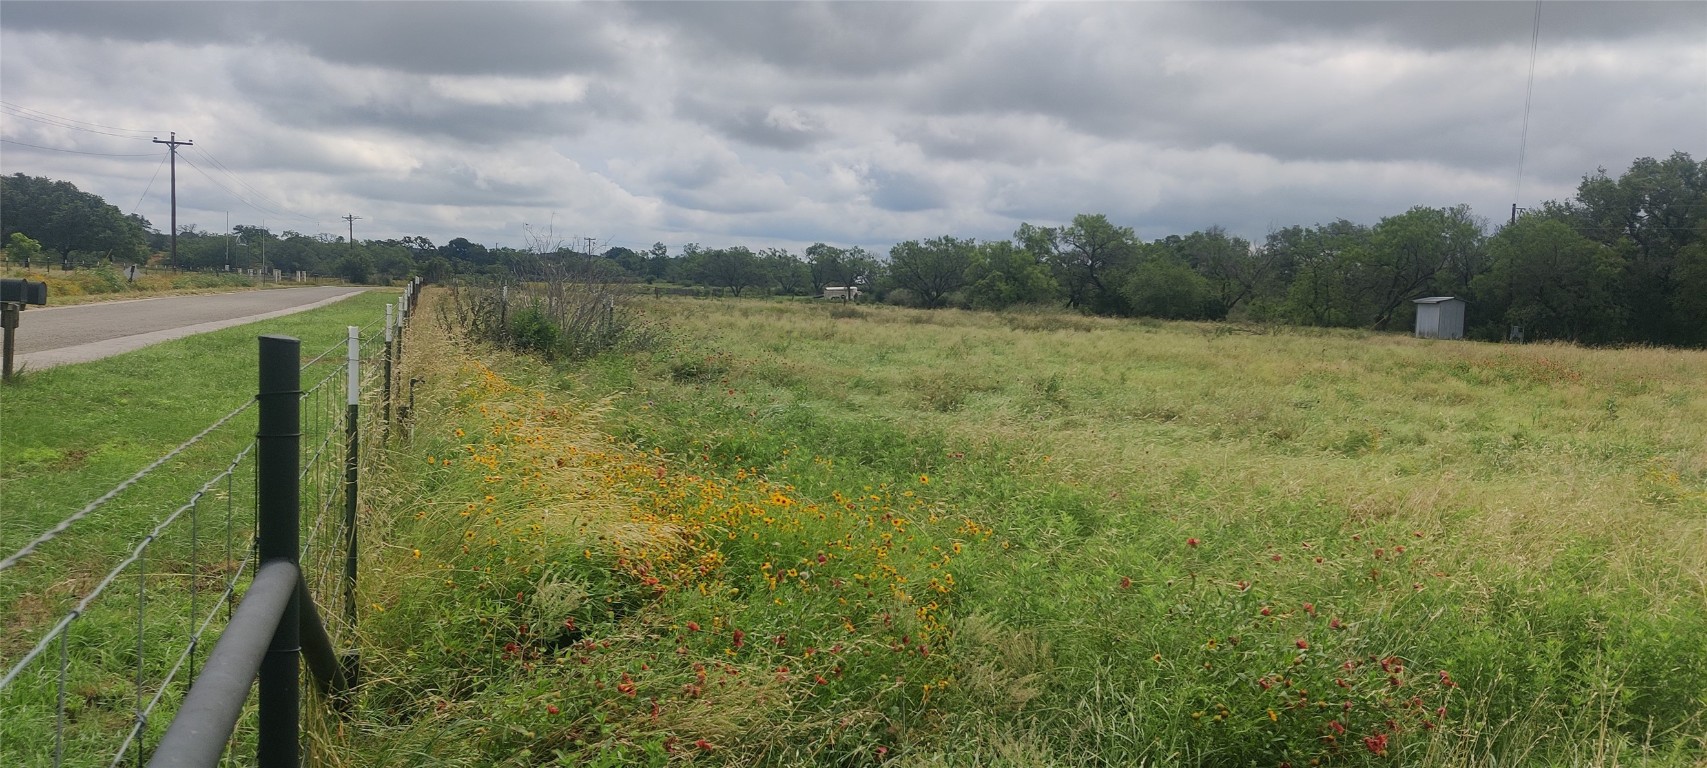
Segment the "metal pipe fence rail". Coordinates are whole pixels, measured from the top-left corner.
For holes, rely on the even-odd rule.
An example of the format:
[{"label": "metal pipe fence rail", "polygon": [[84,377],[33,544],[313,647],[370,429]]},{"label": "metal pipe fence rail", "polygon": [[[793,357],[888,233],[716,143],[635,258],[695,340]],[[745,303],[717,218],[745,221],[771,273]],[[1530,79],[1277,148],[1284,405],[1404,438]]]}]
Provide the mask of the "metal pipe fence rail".
[{"label": "metal pipe fence rail", "polygon": [[[0,571],[52,560],[75,542],[91,512],[107,504],[123,508],[132,487],[216,438],[233,439],[223,432],[256,425],[255,436],[137,538],[126,554],[98,577],[71,577],[92,585],[33,638],[14,616],[0,626],[0,765],[214,765],[233,756],[232,745],[257,746],[260,766],[297,766],[297,648],[323,694],[344,693],[355,681],[357,656],[335,654],[333,641],[353,645],[357,617],[356,532],[362,449],[385,439],[399,338],[420,284],[407,287],[394,315],[388,305],[383,328],[350,326],[346,340],[305,360],[295,339],[262,337],[262,349],[274,348],[275,358],[262,360],[262,387],[255,400],[233,411],[0,561]],[[257,670],[274,670],[256,706],[245,703]],[[343,609],[321,615],[313,596]],[[286,373],[295,378],[287,387],[276,384]],[[261,658],[250,665],[258,636]]]}]

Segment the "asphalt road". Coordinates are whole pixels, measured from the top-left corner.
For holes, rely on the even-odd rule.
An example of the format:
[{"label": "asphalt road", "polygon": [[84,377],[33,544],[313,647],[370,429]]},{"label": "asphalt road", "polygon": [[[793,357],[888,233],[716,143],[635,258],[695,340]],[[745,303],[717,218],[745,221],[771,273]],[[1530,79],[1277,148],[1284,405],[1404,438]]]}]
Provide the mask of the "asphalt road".
[{"label": "asphalt road", "polygon": [[344,287],[304,287],[204,295],[150,298],[62,307],[36,307],[23,310],[16,333],[15,362],[34,371],[62,364],[84,362],[126,352],[160,342],[308,310],[360,293],[365,289]]}]

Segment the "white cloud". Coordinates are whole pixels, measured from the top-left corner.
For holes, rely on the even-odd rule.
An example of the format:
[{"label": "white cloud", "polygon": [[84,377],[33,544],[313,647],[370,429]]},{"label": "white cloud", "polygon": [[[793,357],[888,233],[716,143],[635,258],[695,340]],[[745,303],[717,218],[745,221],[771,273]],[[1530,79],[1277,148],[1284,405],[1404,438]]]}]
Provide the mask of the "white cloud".
[{"label": "white cloud", "polygon": [[[365,216],[366,237],[415,235],[520,245],[522,222],[545,222],[635,248],[663,242],[800,246],[818,240],[883,248],[897,240],[938,236],[1007,237],[1021,220],[1048,224],[1099,211],[1151,239],[1218,224],[1254,240],[1273,227],[1348,219],[1370,222],[1417,205],[1471,204],[1482,216],[1501,220],[1515,190],[1534,6],[1520,3],[678,4],[420,3],[67,4],[5,1],[0,40],[0,88],[7,103],[77,121],[144,130],[142,142],[25,119],[8,107],[0,131],[9,140],[86,152],[154,153],[146,133],[174,130],[198,146],[184,155],[221,184],[180,167],[180,215],[207,228],[266,219],[300,231],[342,231],[342,214]],[[1580,2],[1544,7],[1521,204],[1568,196],[1583,174],[1678,150],[1707,155],[1707,4]],[[163,224],[167,216],[158,158],[93,157],[4,145],[3,171],[64,178]]]}]

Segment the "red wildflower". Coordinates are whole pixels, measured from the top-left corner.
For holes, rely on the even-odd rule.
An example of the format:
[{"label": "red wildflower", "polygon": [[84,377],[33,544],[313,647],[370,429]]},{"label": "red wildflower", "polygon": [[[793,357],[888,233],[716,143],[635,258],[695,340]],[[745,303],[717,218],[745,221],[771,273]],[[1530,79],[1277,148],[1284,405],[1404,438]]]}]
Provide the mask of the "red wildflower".
[{"label": "red wildflower", "polygon": [[1298,638],[1295,642],[1296,647],[1300,649],[1308,649],[1309,646],[1307,642],[1304,638]]},{"label": "red wildflower", "polygon": [[1265,617],[1271,615],[1271,608],[1265,605],[1259,611],[1260,615],[1265,616]]},{"label": "red wildflower", "polygon": [[1127,576],[1123,576],[1119,583],[1120,589],[1128,589],[1132,586],[1132,582],[1131,578]]},{"label": "red wildflower", "polygon": [[557,715],[560,711],[558,707],[554,705],[547,705],[546,710],[549,715]]},{"label": "red wildflower", "polygon": [[734,647],[739,648],[744,645],[745,632],[736,628],[733,632],[733,643]]},{"label": "red wildflower", "polygon": [[1330,619],[1329,625],[1331,629],[1339,630],[1344,628],[1344,625],[1338,617],[1334,617]]},{"label": "red wildflower", "polygon": [[1367,749],[1372,753],[1381,756],[1386,756],[1387,750],[1388,736],[1384,733],[1377,733],[1364,738],[1364,743]]},{"label": "red wildflower", "polygon": [[1194,548],[1198,547],[1200,542],[1197,538],[1193,537],[1187,539],[1187,543],[1188,547]]},{"label": "red wildflower", "polygon": [[1312,616],[1316,615],[1316,610],[1314,604],[1310,602],[1303,603],[1303,610],[1308,614]]},{"label": "red wildflower", "polygon": [[713,745],[704,738],[701,738],[696,740],[693,744],[696,748],[707,751],[710,751],[714,749]]},{"label": "red wildflower", "polygon": [[689,631],[696,632],[700,631],[700,625],[696,622],[690,621],[685,625]]},{"label": "red wildflower", "polygon": [[637,687],[630,677],[628,673],[624,672],[621,677],[621,681],[617,687],[618,691],[629,696],[635,696],[637,693]]}]

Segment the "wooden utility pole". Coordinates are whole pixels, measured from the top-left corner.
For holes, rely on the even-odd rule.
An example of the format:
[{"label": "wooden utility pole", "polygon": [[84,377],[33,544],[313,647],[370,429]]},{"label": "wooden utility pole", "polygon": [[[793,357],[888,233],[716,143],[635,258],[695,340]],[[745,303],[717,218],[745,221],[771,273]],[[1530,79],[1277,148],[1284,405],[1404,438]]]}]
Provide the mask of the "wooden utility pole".
[{"label": "wooden utility pole", "polygon": [[159,140],[157,137],[153,138],[153,143],[166,144],[169,148],[171,155],[171,263],[172,269],[177,270],[177,246],[178,230],[176,212],[175,162],[177,147],[193,145],[193,141],[187,140],[181,142],[175,139],[175,131],[170,133],[170,139],[166,141]]},{"label": "wooden utility pole", "polygon": [[353,251],[354,238],[353,235],[353,222],[362,218],[351,214],[341,217],[349,223],[349,248],[352,253]]}]

